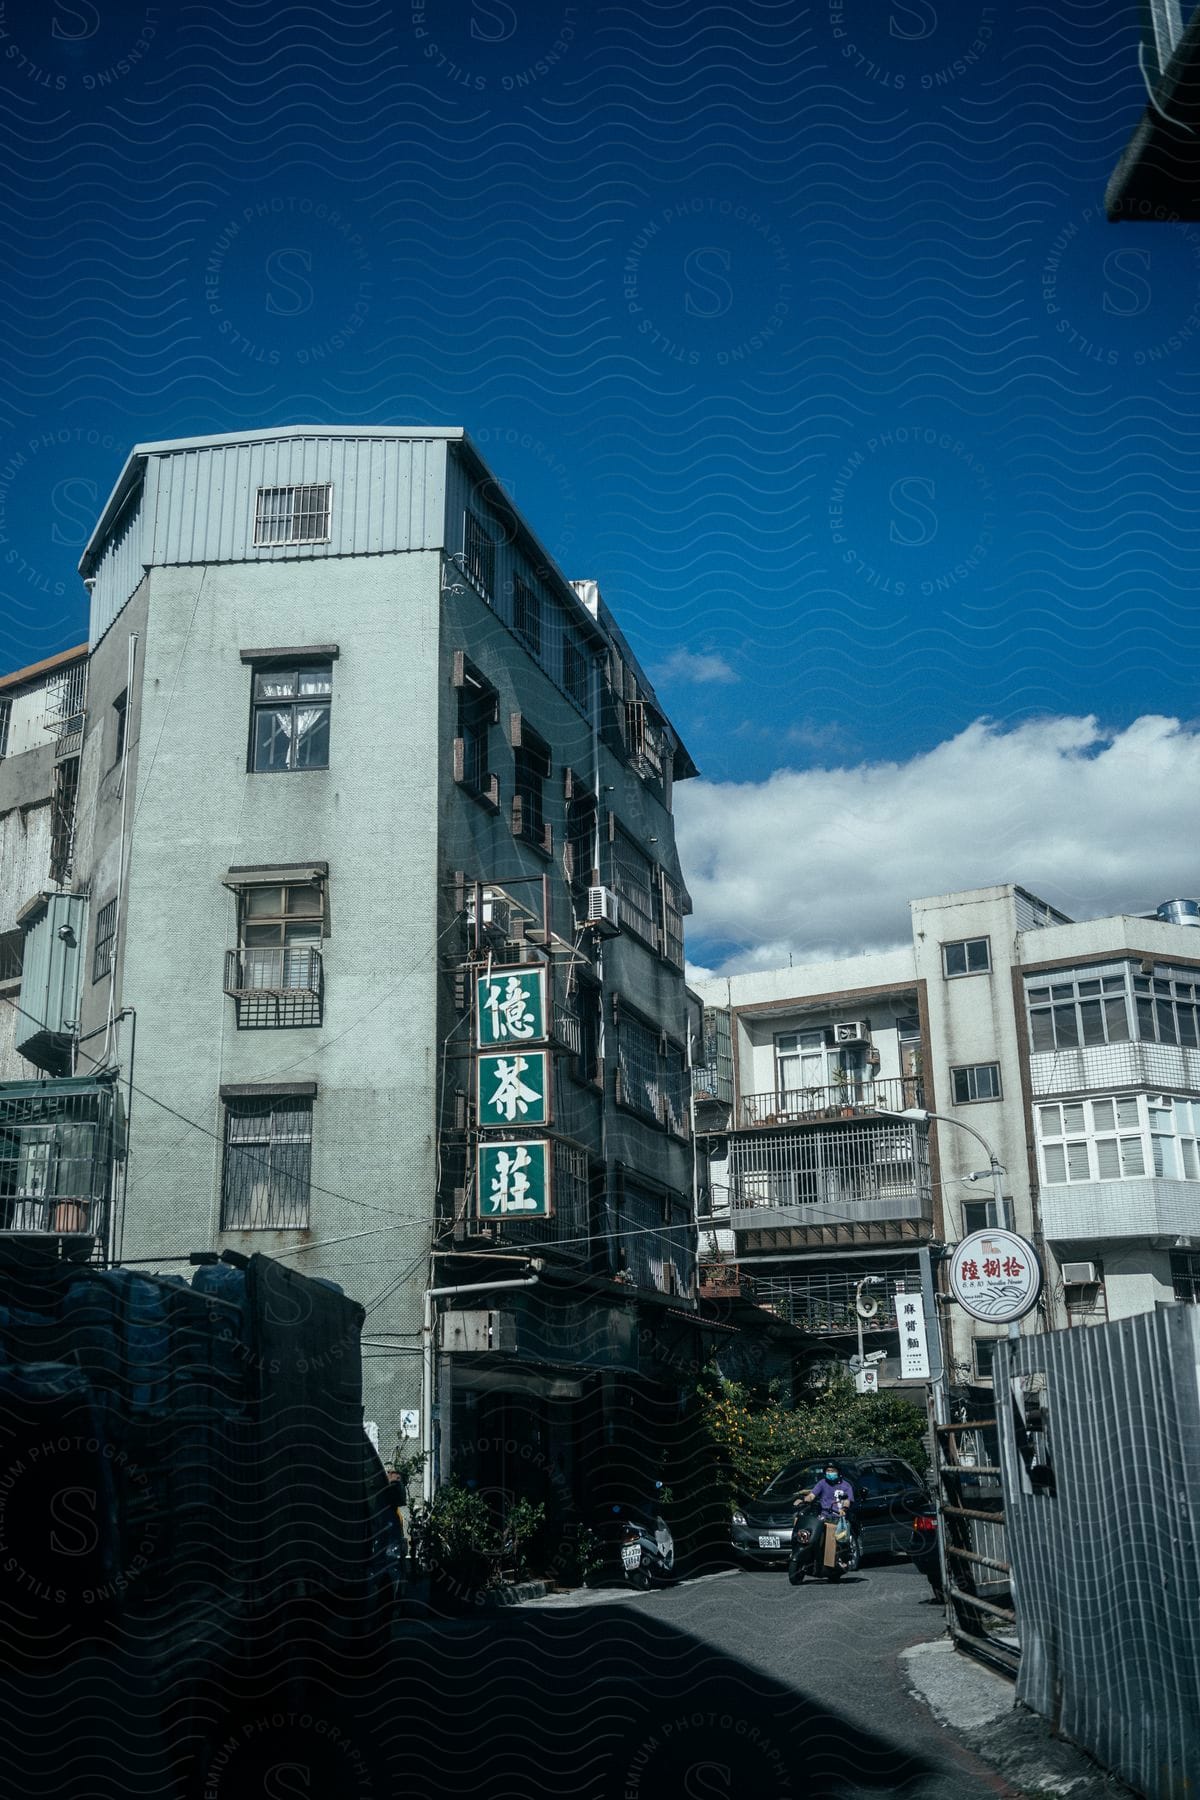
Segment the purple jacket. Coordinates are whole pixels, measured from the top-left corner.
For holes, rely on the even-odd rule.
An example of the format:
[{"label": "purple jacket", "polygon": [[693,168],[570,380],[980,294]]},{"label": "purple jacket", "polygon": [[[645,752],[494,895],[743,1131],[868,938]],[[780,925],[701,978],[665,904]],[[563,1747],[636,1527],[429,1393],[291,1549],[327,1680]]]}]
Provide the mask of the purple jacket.
[{"label": "purple jacket", "polygon": [[842,1477],[835,1483],[830,1483],[823,1475],[813,1486],[812,1491],[816,1501],[820,1506],[823,1516],[836,1518],[842,1516],[839,1501],[843,1499],[851,1505],[854,1501],[854,1491],[851,1483]]}]

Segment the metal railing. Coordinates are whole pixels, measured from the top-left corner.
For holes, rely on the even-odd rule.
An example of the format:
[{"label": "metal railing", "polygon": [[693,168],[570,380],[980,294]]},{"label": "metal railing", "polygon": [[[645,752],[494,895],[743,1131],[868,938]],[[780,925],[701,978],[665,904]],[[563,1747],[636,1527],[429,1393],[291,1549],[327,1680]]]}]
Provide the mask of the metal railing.
[{"label": "metal railing", "polygon": [[744,1128],[821,1121],[837,1118],[869,1116],[874,1108],[898,1111],[924,1105],[923,1084],[919,1076],[877,1078],[868,1072],[861,1077],[848,1077],[845,1082],[826,1086],[787,1088],[741,1096],[739,1110],[739,1126]]},{"label": "metal railing", "polygon": [[256,946],[227,951],[224,990],[237,1001],[239,1028],[320,1024],[323,1005],[323,959],[320,949],[312,945],[294,946]]},{"label": "metal railing", "polygon": [[[859,1321],[855,1302],[860,1273],[818,1275],[813,1274],[760,1277],[755,1282],[755,1297],[759,1304],[769,1307],[789,1323],[813,1334],[839,1335],[857,1332]],[[860,1320],[865,1335],[897,1330],[896,1292],[919,1290],[920,1271],[915,1261],[910,1268],[901,1270],[880,1268],[880,1282],[865,1292],[879,1304],[874,1316]]]},{"label": "metal railing", "polygon": [[924,1129],[914,1124],[879,1122],[835,1130],[784,1130],[768,1134],[736,1135],[730,1140],[727,1170],[730,1206],[733,1213],[786,1208],[789,1223],[801,1225],[932,1218],[932,1207],[927,1138]]},{"label": "metal railing", "polygon": [[15,1234],[93,1235],[100,1232],[109,1191],[113,1148],[113,1097],[106,1087],[56,1089],[53,1083],[31,1092],[21,1083],[0,1089],[0,1233]]},{"label": "metal railing", "polygon": [[86,703],[88,664],[84,660],[61,675],[51,678],[46,685],[46,708],[44,716],[44,728],[60,736],[81,731]]}]

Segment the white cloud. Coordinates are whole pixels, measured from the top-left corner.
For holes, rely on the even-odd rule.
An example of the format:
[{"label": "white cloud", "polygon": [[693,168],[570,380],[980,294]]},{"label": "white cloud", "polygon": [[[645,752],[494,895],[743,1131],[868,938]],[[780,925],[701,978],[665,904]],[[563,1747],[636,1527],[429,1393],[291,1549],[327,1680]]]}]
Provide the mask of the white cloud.
[{"label": "white cloud", "polygon": [[908,900],[973,887],[1014,881],[1077,918],[1151,910],[1159,900],[1200,893],[1197,796],[1200,792],[1200,728],[1148,714],[1117,733],[1103,730],[1095,717],[1051,717],[1005,728],[983,720],[910,761],[775,773],[759,784],[688,782],[677,790],[677,826],[684,873],[695,906],[688,942],[700,961],[726,970],[771,967],[891,947],[910,943]]},{"label": "white cloud", "polygon": [[724,657],[715,653],[694,652],[680,646],[656,670],[657,678],[685,683],[702,684],[738,682],[739,677]]}]

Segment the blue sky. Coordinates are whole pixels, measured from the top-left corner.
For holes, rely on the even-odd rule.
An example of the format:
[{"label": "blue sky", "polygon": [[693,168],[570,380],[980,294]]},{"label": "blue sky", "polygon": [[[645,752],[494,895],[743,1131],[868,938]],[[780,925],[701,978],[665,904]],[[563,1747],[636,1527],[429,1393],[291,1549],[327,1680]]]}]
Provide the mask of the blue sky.
[{"label": "blue sky", "polygon": [[1149,713],[1191,718],[1197,632],[1193,604],[1200,452],[1200,226],[1104,223],[1103,185],[1142,108],[1133,5],[1041,3],[1009,9],[968,0],[750,0],[736,8],[649,0],[586,7],[553,0],[336,0],[318,7],[238,0],[187,8],[50,0],[35,18],[0,19],[8,189],[0,199],[10,252],[0,396],[0,661],[12,668],[79,639],[86,614],[74,567],[90,521],[135,440],[298,421],[465,424],[570,575],[596,576],[661,688],[710,783],[763,784],[774,770],[914,762],[984,718],[1009,731],[1046,717],[1095,715],[1114,733]]}]

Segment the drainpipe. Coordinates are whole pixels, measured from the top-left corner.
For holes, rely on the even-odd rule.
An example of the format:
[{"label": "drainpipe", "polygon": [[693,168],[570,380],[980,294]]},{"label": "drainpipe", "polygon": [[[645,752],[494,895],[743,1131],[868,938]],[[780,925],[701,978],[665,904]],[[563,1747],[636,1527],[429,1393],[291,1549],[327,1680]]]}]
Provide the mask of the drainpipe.
[{"label": "drainpipe", "polygon": [[425,1290],[423,1302],[421,1415],[421,1442],[425,1453],[423,1467],[422,1490],[423,1501],[427,1506],[432,1500],[435,1486],[433,1460],[432,1428],[435,1388],[434,1302],[440,1298],[480,1292],[493,1292],[530,1287],[538,1283],[544,1264],[541,1258],[532,1258],[529,1264],[534,1273],[524,1278],[500,1282],[490,1281],[429,1288]]}]

